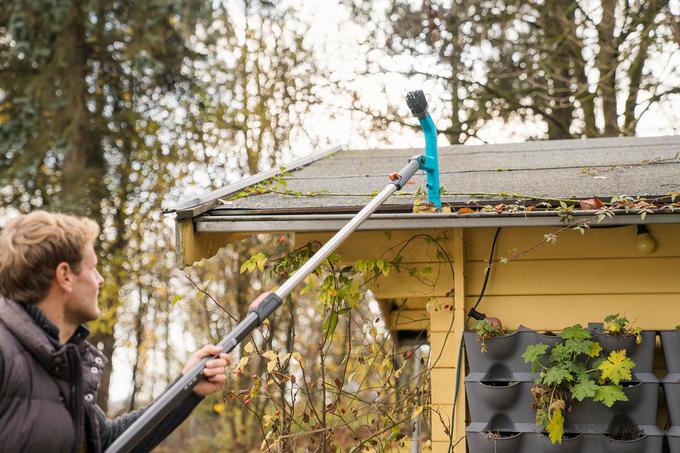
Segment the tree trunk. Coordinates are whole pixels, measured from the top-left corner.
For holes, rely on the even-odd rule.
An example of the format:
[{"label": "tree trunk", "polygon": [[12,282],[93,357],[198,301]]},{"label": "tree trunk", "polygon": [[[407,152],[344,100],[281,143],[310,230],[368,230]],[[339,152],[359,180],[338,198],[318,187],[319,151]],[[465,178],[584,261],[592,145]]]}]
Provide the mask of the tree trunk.
[{"label": "tree trunk", "polygon": [[138,380],[138,374],[143,358],[144,328],[144,320],[147,311],[148,301],[144,301],[143,294],[141,287],[141,282],[138,281],[139,306],[135,322],[135,330],[136,352],[135,361],[132,370],[132,389],[129,406],[129,412],[135,409],[136,398],[141,386]]},{"label": "tree trunk", "polygon": [[599,74],[598,89],[602,102],[604,121],[604,136],[615,136],[619,134],[616,93],[616,74],[617,66],[618,48],[614,34],[615,24],[615,18],[616,0],[602,0],[602,18],[597,27],[598,31],[598,37],[600,49],[597,58],[597,66],[599,70]]},{"label": "tree trunk", "polygon": [[75,50],[66,54],[68,59],[64,78],[65,90],[68,95],[66,102],[66,111],[69,117],[66,129],[64,133],[68,138],[69,146],[64,158],[61,177],[62,183],[61,208],[66,211],[81,215],[87,214],[88,203],[82,203],[83,192],[87,184],[87,158],[89,142],[88,136],[89,132],[88,113],[86,102],[87,91],[86,80],[87,70],[86,39],[83,21],[83,15],[78,2],[74,2],[69,13],[69,19],[66,27],[67,31],[63,36],[63,40],[60,44]]},{"label": "tree trunk", "polygon": [[643,68],[648,57],[648,50],[650,45],[654,39],[654,19],[659,10],[668,4],[668,0],[652,1],[647,4],[644,13],[639,21],[644,27],[640,34],[640,39],[637,54],[632,62],[628,72],[629,84],[628,93],[625,104],[623,133],[626,135],[634,135],[637,124],[637,119],[635,116],[635,110],[638,104],[638,98],[642,77]]}]

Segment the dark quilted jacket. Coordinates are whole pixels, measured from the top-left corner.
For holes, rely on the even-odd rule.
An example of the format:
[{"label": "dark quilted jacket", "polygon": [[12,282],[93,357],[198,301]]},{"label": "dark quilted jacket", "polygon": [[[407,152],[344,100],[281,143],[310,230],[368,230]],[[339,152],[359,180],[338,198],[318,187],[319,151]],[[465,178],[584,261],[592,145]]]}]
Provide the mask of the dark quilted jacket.
[{"label": "dark quilted jacket", "polygon": [[[19,452],[80,452],[85,445],[88,452],[100,452],[113,442],[127,427],[143,413],[143,409],[109,420],[96,404],[97,389],[105,363],[103,355],[85,339],[89,331],[82,326],[65,345],[58,345],[58,329],[34,306],[24,306],[0,297],[0,361],[5,366],[0,366],[0,450],[6,453]],[[193,393],[188,400],[180,404],[135,451],[148,451],[161,441],[185,419],[202,398]]]}]

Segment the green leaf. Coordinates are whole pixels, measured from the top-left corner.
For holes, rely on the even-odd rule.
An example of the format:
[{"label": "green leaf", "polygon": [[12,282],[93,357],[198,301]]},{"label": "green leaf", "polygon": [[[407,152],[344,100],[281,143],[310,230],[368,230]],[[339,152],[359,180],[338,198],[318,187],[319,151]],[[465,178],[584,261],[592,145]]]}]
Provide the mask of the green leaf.
[{"label": "green leaf", "polygon": [[573,381],[573,376],[567,369],[560,367],[552,367],[545,371],[542,376],[542,382],[547,385],[551,385],[558,386],[564,382],[569,382]]},{"label": "green leaf", "polygon": [[620,386],[616,385],[606,385],[602,386],[597,386],[593,399],[596,401],[602,402],[605,406],[610,407],[617,401],[628,401],[627,397]]},{"label": "green leaf", "polygon": [[589,357],[593,358],[599,356],[602,351],[602,347],[600,344],[596,342],[592,342],[591,350],[587,353]]},{"label": "green leaf", "polygon": [[338,321],[338,314],[334,309],[324,321],[322,328],[325,334],[325,339],[328,340],[331,338],[336,328]]},{"label": "green leaf", "polygon": [[556,443],[561,444],[563,436],[564,425],[564,418],[561,410],[555,409],[549,422],[546,428],[552,443],[554,444]]},{"label": "green leaf", "polygon": [[240,271],[241,274],[247,271],[249,272],[253,270],[254,269],[256,265],[249,259],[242,264]]},{"label": "green leaf", "polygon": [[428,277],[433,275],[433,271],[432,267],[427,266],[420,269],[419,274],[422,277]]},{"label": "green leaf", "polygon": [[529,345],[526,349],[522,357],[525,363],[533,363],[538,360],[541,356],[545,354],[549,346],[550,345],[540,343],[533,345]]},{"label": "green leaf", "polygon": [[559,336],[564,339],[584,340],[592,338],[589,331],[581,326],[580,324],[575,324],[577,325],[570,326],[566,328],[561,332]]},{"label": "green leaf", "polygon": [[619,384],[623,380],[630,380],[632,377],[632,370],[636,364],[631,359],[626,356],[626,350],[621,350],[619,351],[612,351],[607,359],[600,363],[597,369],[601,371],[601,381],[609,380],[615,384]]},{"label": "green leaf", "polygon": [[592,352],[594,347],[593,344],[598,344],[588,340],[583,340],[570,338],[564,341],[565,350],[570,354],[574,354],[577,355],[584,354],[588,355]]},{"label": "green leaf", "polygon": [[577,401],[582,401],[586,398],[592,398],[594,397],[599,386],[593,381],[589,379],[584,380],[580,380],[572,389],[572,395]]},{"label": "green leaf", "polygon": [[265,265],[267,261],[267,258],[265,254],[261,252],[259,252],[250,259],[255,263],[255,264],[260,271],[263,271]]},{"label": "green leaf", "polygon": [[569,360],[569,352],[566,347],[563,343],[559,343],[552,348],[550,356],[550,362],[561,362]]}]

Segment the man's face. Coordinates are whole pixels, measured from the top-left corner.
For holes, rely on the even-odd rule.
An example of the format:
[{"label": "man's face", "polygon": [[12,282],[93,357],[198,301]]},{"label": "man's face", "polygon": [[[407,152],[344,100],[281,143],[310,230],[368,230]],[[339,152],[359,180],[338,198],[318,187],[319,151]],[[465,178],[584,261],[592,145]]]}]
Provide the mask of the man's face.
[{"label": "man's face", "polygon": [[88,246],[85,251],[83,258],[80,264],[80,272],[76,273],[72,270],[73,285],[67,301],[65,314],[74,324],[80,324],[97,319],[100,314],[98,306],[98,294],[99,286],[103,283],[103,279],[97,270],[97,258],[92,246]]}]

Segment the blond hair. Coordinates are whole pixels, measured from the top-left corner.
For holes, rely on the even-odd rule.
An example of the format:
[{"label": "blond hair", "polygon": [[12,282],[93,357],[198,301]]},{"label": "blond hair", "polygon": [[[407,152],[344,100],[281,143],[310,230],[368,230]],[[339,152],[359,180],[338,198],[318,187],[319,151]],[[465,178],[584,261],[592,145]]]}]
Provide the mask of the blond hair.
[{"label": "blond hair", "polygon": [[93,245],[100,232],[99,226],[92,220],[63,214],[51,213],[44,211],[36,211],[11,220],[0,234],[0,295],[17,302],[26,303],[35,303],[40,301],[46,296],[54,278],[57,266],[63,262],[68,263],[76,273],[80,273],[80,265],[87,246]]}]

